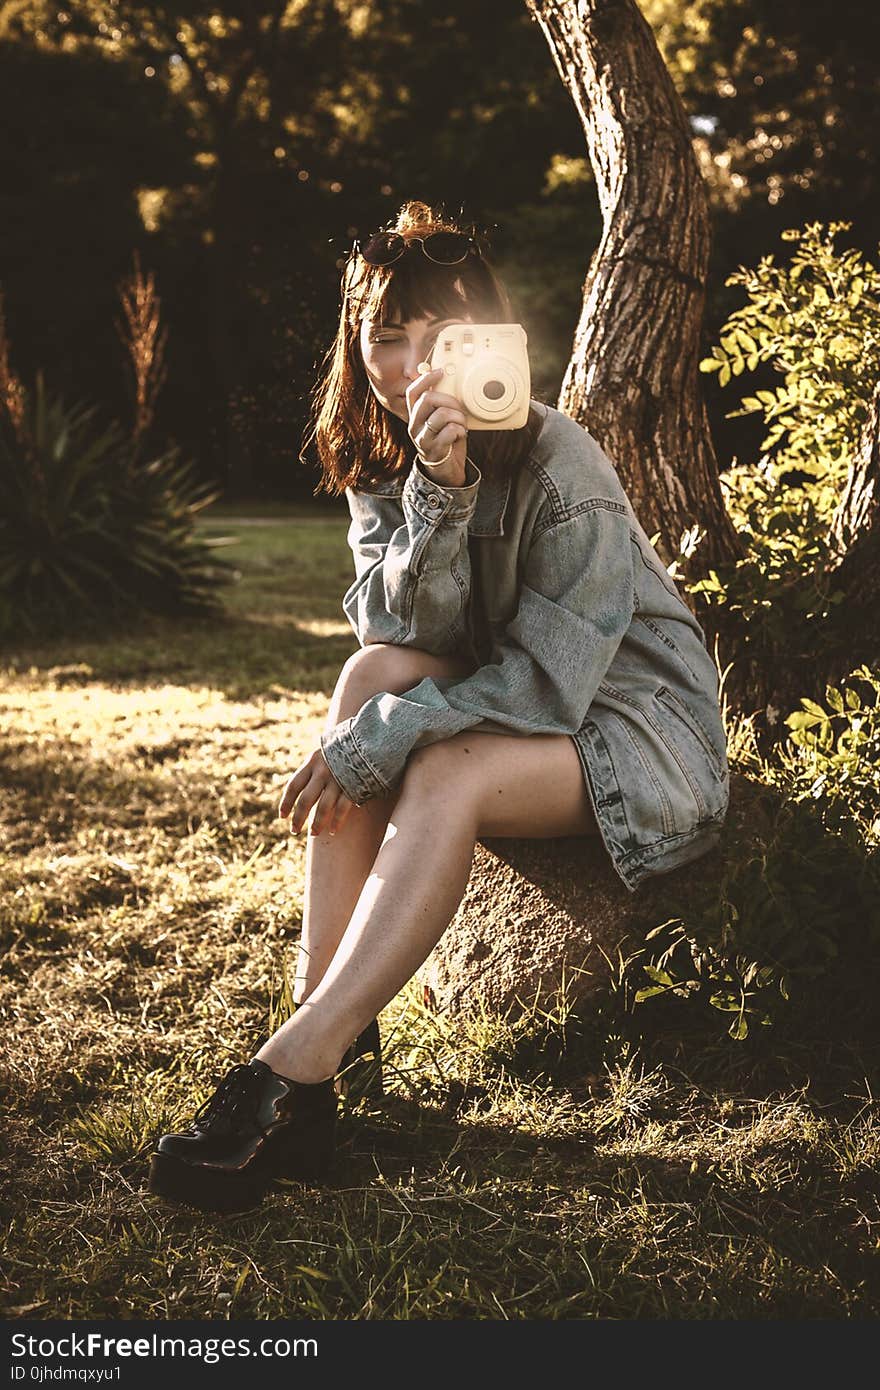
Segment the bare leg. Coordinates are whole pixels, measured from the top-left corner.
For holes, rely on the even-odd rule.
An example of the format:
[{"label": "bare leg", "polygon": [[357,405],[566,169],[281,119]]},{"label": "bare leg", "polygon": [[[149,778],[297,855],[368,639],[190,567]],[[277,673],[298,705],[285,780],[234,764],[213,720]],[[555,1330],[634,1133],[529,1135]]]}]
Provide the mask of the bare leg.
[{"label": "bare leg", "polygon": [[411,758],[384,839],[332,961],[306,1004],[269,1039],[257,1056],[282,1075],[311,1083],[331,1076],[350,1041],[393,998],[428,955],[457,910],[469,877],[477,838],[482,834],[547,837],[596,833],[574,741],[564,735],[509,736],[466,733],[417,751]]},{"label": "bare leg", "polygon": [[[294,1003],[299,1004],[309,997],[322,979],[349,922],[385,834],[389,817],[397,799],[397,795],[373,799],[350,813],[337,835],[308,833],[307,841],[303,922],[293,992]],[[337,682],[326,723],[327,730],[355,714],[364,702],[379,690],[402,694],[426,676],[464,674],[468,668],[457,658],[435,656],[420,649],[374,644],[358,651],[344,666]]]}]

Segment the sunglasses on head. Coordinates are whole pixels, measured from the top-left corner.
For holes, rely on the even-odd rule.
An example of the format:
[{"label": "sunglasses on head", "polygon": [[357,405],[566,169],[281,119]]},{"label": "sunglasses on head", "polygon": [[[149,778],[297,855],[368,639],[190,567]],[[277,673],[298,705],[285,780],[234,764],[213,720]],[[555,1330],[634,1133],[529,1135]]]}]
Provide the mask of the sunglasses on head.
[{"label": "sunglasses on head", "polygon": [[454,265],[463,262],[471,252],[480,254],[474,237],[461,233],[440,231],[424,237],[407,237],[395,232],[378,232],[363,243],[356,238],[351,249],[370,265],[384,267],[395,263],[411,245],[418,243],[426,257],[435,263],[445,265]]}]

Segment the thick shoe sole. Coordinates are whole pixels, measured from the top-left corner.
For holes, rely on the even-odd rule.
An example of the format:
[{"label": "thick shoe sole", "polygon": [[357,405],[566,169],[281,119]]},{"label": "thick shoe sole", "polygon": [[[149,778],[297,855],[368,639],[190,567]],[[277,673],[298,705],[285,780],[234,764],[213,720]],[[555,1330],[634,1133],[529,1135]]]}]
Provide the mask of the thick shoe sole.
[{"label": "thick shoe sole", "polygon": [[181,1202],[202,1210],[226,1213],[246,1210],[258,1206],[262,1201],[272,1178],[263,1173],[244,1176],[201,1165],[191,1165],[169,1155],[156,1152],[152,1156],[147,1188],[153,1194],[174,1202]]},{"label": "thick shoe sole", "polygon": [[148,1183],[149,1192],[168,1200],[185,1203],[201,1210],[229,1213],[248,1210],[260,1205],[275,1178],[287,1178],[316,1184],[325,1179],[330,1167],[333,1151],[332,1146],[326,1153],[310,1155],[307,1160],[300,1154],[290,1158],[277,1154],[270,1170],[264,1163],[258,1171],[251,1173],[230,1172],[204,1165],[186,1163],[172,1155],[156,1152],[152,1154]]}]

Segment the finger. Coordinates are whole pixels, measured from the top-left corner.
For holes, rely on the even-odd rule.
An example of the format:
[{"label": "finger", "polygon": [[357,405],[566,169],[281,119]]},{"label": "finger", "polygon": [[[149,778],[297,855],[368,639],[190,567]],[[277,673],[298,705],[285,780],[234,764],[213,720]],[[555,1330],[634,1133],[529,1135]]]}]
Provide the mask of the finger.
[{"label": "finger", "polygon": [[417,450],[422,457],[429,462],[435,461],[433,455],[437,456],[436,461],[442,459],[451,446],[466,438],[467,431],[461,426],[453,424],[445,427],[437,433],[423,432],[416,444]]},{"label": "finger", "polygon": [[466,427],[466,418],[460,402],[446,395],[430,391],[420,398],[410,418],[410,431],[413,435],[430,420],[432,429],[453,420]]},{"label": "finger", "polygon": [[344,826],[354,805],[343,793],[339,798],[336,805],[334,817],[332,821],[328,826],[328,834],[334,835],[341,830]]},{"label": "finger", "polygon": [[308,817],[309,813],[318,800],[325,784],[322,779],[317,776],[312,776],[307,785],[299,794],[291,816],[290,829],[297,834]]},{"label": "finger", "polygon": [[286,818],[290,812],[298,794],[306,785],[312,773],[311,765],[306,764],[300,768],[289,779],[282,794],[279,805],[278,814],[279,818]]},{"label": "finger", "polygon": [[325,830],[334,816],[338,792],[334,784],[325,784],[317,804],[310,831],[311,835],[319,835]]},{"label": "finger", "polygon": [[447,408],[460,413],[462,412],[462,403],[460,399],[449,393],[433,388],[425,393],[425,397],[433,401],[436,407]]},{"label": "finger", "polygon": [[462,428],[466,428],[466,419],[461,410],[447,407],[433,407],[428,409],[411,430],[411,434],[416,435],[422,431],[427,431],[428,434],[438,434],[442,428],[452,423]]},{"label": "finger", "polygon": [[443,375],[442,369],[437,368],[421,374],[406,388],[405,396],[411,416],[414,405],[425,392],[435,386]]},{"label": "finger", "polygon": [[410,437],[420,455],[428,460],[439,459],[447,452],[450,445],[467,438],[467,429],[465,424],[457,420],[435,425],[436,416],[432,416],[430,423],[425,424],[424,428],[417,432],[410,432]]}]

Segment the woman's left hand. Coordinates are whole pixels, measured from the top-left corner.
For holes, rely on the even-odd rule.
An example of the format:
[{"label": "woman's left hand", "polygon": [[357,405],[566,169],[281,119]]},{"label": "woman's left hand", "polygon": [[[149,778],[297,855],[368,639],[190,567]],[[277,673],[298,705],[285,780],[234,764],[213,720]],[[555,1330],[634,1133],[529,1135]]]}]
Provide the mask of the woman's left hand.
[{"label": "woman's left hand", "polygon": [[281,798],[278,813],[280,819],[290,818],[290,828],[293,833],[299,833],[312,807],[316,807],[311,826],[311,834],[316,835],[326,830],[332,836],[343,826],[349,814],[356,804],[347,797],[335,780],[324,758],[322,750],[318,748],[306,759],[289,779]]}]

